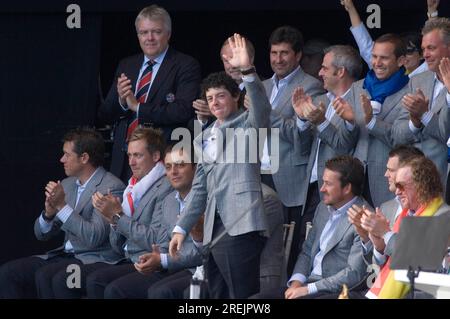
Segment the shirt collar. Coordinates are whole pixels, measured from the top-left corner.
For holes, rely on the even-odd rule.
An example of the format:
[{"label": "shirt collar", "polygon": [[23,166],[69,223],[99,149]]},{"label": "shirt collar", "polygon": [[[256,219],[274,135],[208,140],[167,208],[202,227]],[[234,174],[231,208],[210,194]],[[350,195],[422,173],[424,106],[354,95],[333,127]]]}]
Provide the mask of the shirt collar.
[{"label": "shirt collar", "polygon": [[348,202],[338,209],[333,208],[331,205],[329,205],[327,206],[329,211],[331,215],[331,217],[340,216],[341,216],[346,213],[349,208],[355,203],[358,197],[356,196],[355,196]]},{"label": "shirt collar", "polygon": [[81,184],[80,180],[78,179],[76,180],[76,184],[80,189],[84,189],[88,184],[92,178],[97,172],[99,169],[98,167],[94,172],[84,184]]},{"label": "shirt collar", "polygon": [[[160,65],[163,61],[167,52],[169,47],[168,47],[154,59],[153,60],[155,63]],[[145,54],[144,56],[144,60],[143,65],[147,65],[145,64],[150,60]]]},{"label": "shirt collar", "polygon": [[282,79],[278,80],[277,75],[274,73],[271,79],[273,84],[273,85],[278,87],[280,85],[289,83],[293,77],[295,77],[300,71],[300,66],[297,66],[291,73]]},{"label": "shirt collar", "polygon": [[[331,92],[329,90],[326,94],[326,95],[330,102],[335,101],[333,100],[337,97]],[[345,98],[345,96],[349,93],[351,88],[349,88],[341,97],[341,98]]]}]

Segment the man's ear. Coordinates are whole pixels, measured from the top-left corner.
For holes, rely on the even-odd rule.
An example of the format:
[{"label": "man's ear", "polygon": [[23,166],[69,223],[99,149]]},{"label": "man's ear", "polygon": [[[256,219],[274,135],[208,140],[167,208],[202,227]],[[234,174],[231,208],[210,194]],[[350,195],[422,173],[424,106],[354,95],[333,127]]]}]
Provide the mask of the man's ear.
[{"label": "man's ear", "polygon": [[83,164],[87,164],[89,161],[90,157],[88,153],[84,152],[85,153],[82,153],[80,157]]}]

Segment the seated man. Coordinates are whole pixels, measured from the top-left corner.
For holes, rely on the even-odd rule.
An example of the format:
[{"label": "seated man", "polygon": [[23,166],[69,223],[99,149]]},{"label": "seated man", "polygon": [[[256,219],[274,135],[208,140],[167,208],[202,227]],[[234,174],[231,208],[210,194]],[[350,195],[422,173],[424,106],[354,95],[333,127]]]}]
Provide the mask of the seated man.
[{"label": "seated man", "polygon": [[113,281],[136,270],[132,264],[137,262],[143,253],[152,251],[152,246],[156,241],[157,231],[161,223],[161,217],[157,213],[164,197],[173,190],[166,179],[164,166],[161,161],[164,150],[164,140],[160,131],[152,128],[137,128],[131,136],[128,145],[129,164],[133,175],[127,187],[124,192],[122,204],[119,199],[109,194],[104,195],[98,192],[93,195],[93,204],[111,225],[110,240],[113,249],[120,253],[125,255],[125,259],[121,264],[102,269],[91,274],[87,279],[87,298],[103,298],[106,286]]},{"label": "seated man", "polygon": [[[65,233],[64,245],[43,255],[27,257],[11,261],[3,265],[0,269],[0,298],[54,298],[53,285],[62,281],[67,287],[66,278],[71,274],[65,271],[69,264],[76,264],[83,267],[81,274],[81,288],[84,289],[86,274],[97,269],[105,267],[109,263],[117,262],[121,257],[111,249],[108,238],[109,232],[109,225],[94,208],[91,201],[91,195],[95,192],[105,193],[110,192],[118,197],[123,193],[124,185],[120,180],[108,172],[101,166],[104,158],[104,143],[102,137],[91,129],[77,129],[67,133],[63,139],[63,155],[60,161],[64,166],[65,173],[68,177],[60,182],[49,181],[45,189],[45,208],[36,220],[34,230],[38,240],[48,240],[63,232]],[[81,289],[71,289],[77,291]]]},{"label": "seated man", "polygon": [[365,274],[365,264],[363,259],[360,238],[347,219],[347,211],[354,203],[361,204],[366,202],[360,197],[364,178],[364,172],[363,167],[359,160],[350,156],[339,156],[326,161],[323,177],[323,184],[320,190],[323,194],[323,198],[316,210],[312,228],[297,259],[293,273],[287,284],[288,288],[282,288],[279,292],[269,291],[264,291],[254,296],[256,298],[281,298],[292,299],[304,297],[309,298],[314,298],[327,293],[340,291],[343,284],[352,287],[363,279]]},{"label": "seated man", "polygon": [[[166,254],[172,230],[182,212],[186,198],[190,192],[196,167],[188,151],[169,147],[166,151],[165,163],[166,176],[172,186],[175,190],[167,195],[160,206],[157,215],[161,217],[161,226],[157,231],[158,237],[151,253],[146,253],[139,256],[139,260],[134,265],[137,271],[121,277],[108,285],[105,290],[105,299],[144,298],[153,290],[153,285],[162,279],[166,279],[166,288],[177,291],[181,294],[179,298],[183,297],[183,290],[188,287],[195,267],[201,265],[202,257],[200,252],[193,243],[191,236],[188,237],[179,256],[173,258]],[[201,247],[202,236],[196,239]],[[169,284],[167,280],[177,279]]]}]

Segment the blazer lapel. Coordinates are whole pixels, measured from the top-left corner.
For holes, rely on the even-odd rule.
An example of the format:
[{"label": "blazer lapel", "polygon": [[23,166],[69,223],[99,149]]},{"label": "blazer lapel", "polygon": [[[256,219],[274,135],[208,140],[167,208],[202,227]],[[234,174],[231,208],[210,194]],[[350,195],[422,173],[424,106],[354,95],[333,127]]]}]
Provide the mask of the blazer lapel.
[{"label": "blazer lapel", "polygon": [[173,59],[173,51],[169,48],[159,69],[157,74],[152,83],[151,86],[147,99],[147,103],[151,101],[159,90],[159,89],[164,82],[165,84],[165,80],[171,73],[171,71],[174,66]]},{"label": "blazer lapel", "polygon": [[324,256],[326,254],[332,249],[339,243],[349,227],[351,226],[346,216],[341,216],[335,231],[330,239],[324,252]]},{"label": "blazer lapel", "polygon": [[[134,220],[138,220],[144,209],[147,205],[151,197],[154,196],[158,189],[161,184],[162,178],[166,178],[163,176],[158,180],[151,186],[140,200],[139,204],[135,211],[133,215]],[[143,205],[141,204],[144,203]]]},{"label": "blazer lapel", "polygon": [[105,173],[105,170],[101,167],[99,167],[98,170],[89,182],[85,189],[81,195],[79,200],[74,210],[76,213],[80,213],[83,209],[91,200],[92,196],[101,182]]},{"label": "blazer lapel", "polygon": [[404,96],[405,92],[403,88],[394,94],[387,97],[384,102],[382,106],[381,112],[379,115],[380,118],[383,119],[388,115],[401,100]]},{"label": "blazer lapel", "polygon": [[291,97],[292,96],[291,92],[298,86],[302,86],[302,82],[304,79],[304,74],[302,70],[300,69],[296,75],[296,76],[292,78],[288,84],[284,89],[284,91],[278,93],[281,94],[281,95],[275,108],[274,107],[274,111],[278,112],[279,114],[283,114],[283,111],[288,107],[292,108]]}]

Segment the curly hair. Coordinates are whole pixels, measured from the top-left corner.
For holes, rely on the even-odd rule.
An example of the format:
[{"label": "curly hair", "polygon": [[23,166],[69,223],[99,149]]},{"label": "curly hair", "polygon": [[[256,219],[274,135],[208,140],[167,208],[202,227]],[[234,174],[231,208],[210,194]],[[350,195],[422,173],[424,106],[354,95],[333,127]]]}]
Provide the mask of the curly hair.
[{"label": "curly hair", "polygon": [[434,163],[429,159],[425,157],[414,157],[405,162],[401,167],[409,167],[411,170],[413,183],[414,183],[420,203],[429,203],[433,199],[437,197],[442,197],[443,191],[443,186],[440,178],[439,173]]}]

